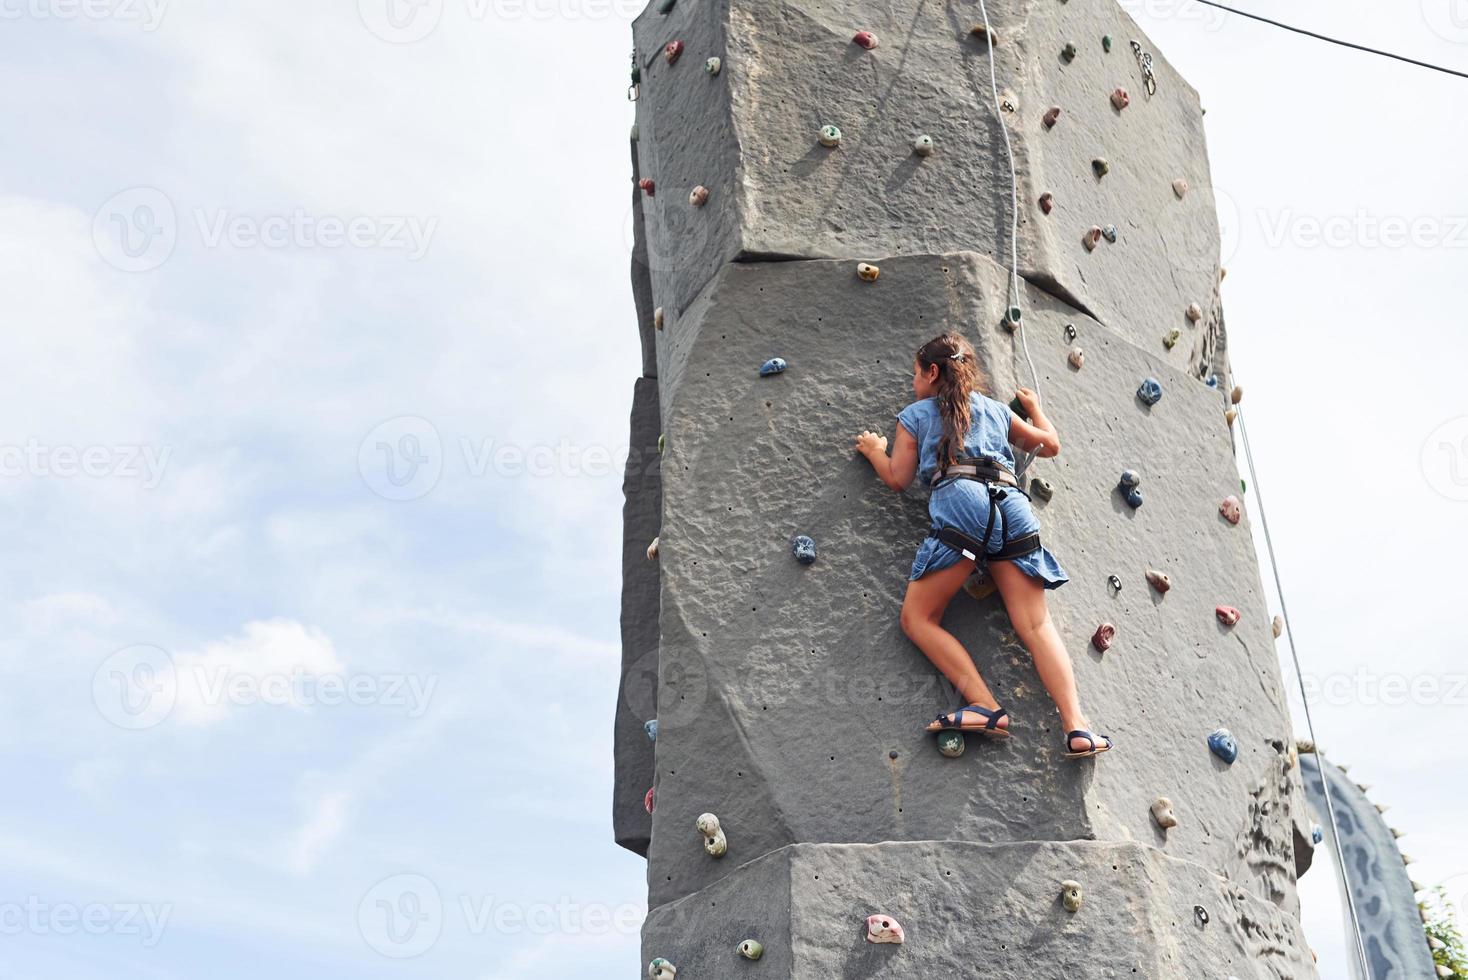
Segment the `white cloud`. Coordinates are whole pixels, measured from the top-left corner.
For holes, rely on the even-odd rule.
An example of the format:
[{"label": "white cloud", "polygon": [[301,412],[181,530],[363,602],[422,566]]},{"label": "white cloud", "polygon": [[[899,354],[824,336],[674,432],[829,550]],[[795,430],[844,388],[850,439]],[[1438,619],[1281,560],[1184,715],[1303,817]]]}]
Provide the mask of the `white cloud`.
[{"label": "white cloud", "polygon": [[178,694],[173,716],[182,724],[205,725],[223,721],[233,708],[263,705],[301,709],[313,703],[302,691],[301,682],[327,675],[341,675],[346,669],[328,637],[320,631],[289,620],[247,622],[241,634],[204,644],[198,651],[185,651],[174,655]]},{"label": "white cloud", "polygon": [[306,875],[312,870],[323,853],[339,837],[346,825],[352,799],[349,793],[338,791],[324,792],[317,798],[305,824],[298,831],[290,852],[290,868],[296,875]]}]

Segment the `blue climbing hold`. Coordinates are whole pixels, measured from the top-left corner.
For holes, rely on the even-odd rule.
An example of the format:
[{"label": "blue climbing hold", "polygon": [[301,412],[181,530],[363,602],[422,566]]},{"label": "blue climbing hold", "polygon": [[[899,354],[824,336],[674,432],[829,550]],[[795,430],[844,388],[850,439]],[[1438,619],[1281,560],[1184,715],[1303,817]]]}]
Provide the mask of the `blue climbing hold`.
[{"label": "blue climbing hold", "polygon": [[1233,735],[1226,728],[1220,728],[1208,736],[1207,742],[1210,749],[1215,755],[1230,765],[1234,763],[1238,756],[1238,745]]},{"label": "blue climbing hold", "polygon": [[1138,487],[1141,481],[1141,476],[1136,470],[1128,469],[1121,474],[1119,485],[1123,490],[1129,490]]},{"label": "blue climbing hold", "polygon": [[1102,228],[1103,237],[1110,243],[1115,243],[1118,238],[1118,232],[1115,225],[1108,224]]},{"label": "blue climbing hold", "polygon": [[1144,403],[1149,406],[1157,404],[1162,399],[1162,391],[1160,383],[1156,379],[1148,377],[1142,382],[1136,396]]},{"label": "blue climbing hold", "polygon": [[782,358],[776,357],[768,360],[762,365],[759,372],[761,377],[765,377],[782,373],[787,369],[787,362]]},{"label": "blue climbing hold", "polygon": [[1141,490],[1134,487],[1126,492],[1125,497],[1127,504],[1134,510],[1139,508],[1143,505],[1144,499]]},{"label": "blue climbing hold", "polygon": [[807,535],[797,535],[792,541],[792,554],[801,564],[809,565],[815,562],[817,557],[817,550],[815,541]]},{"label": "blue climbing hold", "polygon": [[646,722],[643,729],[651,741],[656,741],[658,730],[658,721],[654,719]]},{"label": "blue climbing hold", "polygon": [[1324,836],[1322,825],[1316,824],[1312,828],[1311,834],[1313,843],[1318,844],[1322,843]]},{"label": "blue climbing hold", "polygon": [[1214,389],[1218,388],[1219,382],[1218,376],[1216,375],[1210,375],[1206,381],[1207,386]]}]

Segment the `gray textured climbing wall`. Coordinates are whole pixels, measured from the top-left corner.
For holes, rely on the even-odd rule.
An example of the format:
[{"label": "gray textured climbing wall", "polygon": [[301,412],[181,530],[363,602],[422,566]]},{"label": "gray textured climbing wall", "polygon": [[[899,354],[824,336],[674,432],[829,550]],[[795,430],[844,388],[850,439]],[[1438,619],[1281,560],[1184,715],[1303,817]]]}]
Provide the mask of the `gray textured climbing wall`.
[{"label": "gray textured climbing wall", "polygon": [[[646,958],[666,957],[684,976],[886,977],[943,969],[951,975],[1297,978],[1315,975],[1298,923],[1295,878],[1310,856],[1292,737],[1248,526],[1222,518],[1219,503],[1239,489],[1229,429],[1215,220],[1197,98],[1112,0],[990,3],[1002,107],[990,96],[988,48],[969,33],[981,14],[972,0],[935,4],[678,0],[653,5],[634,25],[640,82],[634,150],[637,247],[632,270],[644,353],[627,482],[625,668],[617,725],[616,838],[649,858]],[[963,330],[986,362],[996,397],[1033,383],[1016,335],[1006,331],[1011,184],[1000,126],[1008,127],[1019,173],[1023,330],[1065,450],[1030,471],[1055,485],[1054,499],[1037,504],[1048,543],[1073,577],[1051,600],[1093,719],[1119,746],[1096,763],[1065,761],[1056,714],[996,597],[958,596],[947,618],[1015,718],[1015,738],[944,759],[921,727],[955,697],[897,625],[910,557],[928,528],[923,494],[892,495],[850,447],[862,427],[886,430],[909,399],[912,352],[943,329]],[[880,912],[906,926],[904,945],[865,943],[864,919]],[[726,857],[706,855],[695,820],[717,813],[729,843]],[[1115,488],[1123,468],[1139,471],[1146,504],[1134,511]],[[1240,750],[1232,766],[1209,752],[1206,737],[1223,725]],[[814,537],[820,558],[807,567],[790,556],[793,535]],[[1080,912],[1062,909],[1059,883],[1070,878],[1086,890]],[[1157,797],[1170,798],[1179,825],[1163,831],[1149,812]],[[1116,643],[1102,655],[1088,641],[1102,621],[1117,626]],[[1163,400],[1148,408],[1136,392],[1145,377],[1161,382]],[[734,952],[746,937],[766,946],[757,968]],[[1133,38],[1152,65],[1157,91],[1149,96]],[[1146,584],[1148,568],[1172,576],[1165,597]],[[759,365],[778,355],[789,370],[761,378]],[[1214,615],[1220,603],[1243,611],[1231,628]],[[841,128],[840,146],[820,145],[826,125]],[[857,276],[858,261],[881,267],[874,283]],[[874,50],[852,42],[859,29],[876,33]],[[937,149],[924,158],[912,144],[926,133]],[[650,824],[643,794],[657,786]]]},{"label": "gray textured climbing wall", "polygon": [[[1360,922],[1368,970],[1363,980],[1415,980],[1437,976],[1411,880],[1395,835],[1362,786],[1351,781],[1343,770],[1309,750],[1299,757],[1308,802],[1324,835],[1320,846],[1326,854],[1334,851],[1335,843],[1321,779],[1322,767],[1328,775],[1346,873]],[[1349,937],[1350,922],[1343,923]]]}]

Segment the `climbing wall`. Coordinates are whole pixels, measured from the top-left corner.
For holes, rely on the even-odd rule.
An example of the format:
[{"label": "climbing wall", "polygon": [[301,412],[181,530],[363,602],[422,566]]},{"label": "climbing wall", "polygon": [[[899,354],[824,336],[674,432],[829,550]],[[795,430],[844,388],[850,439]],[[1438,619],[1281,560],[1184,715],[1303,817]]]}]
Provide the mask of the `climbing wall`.
[{"label": "climbing wall", "polygon": [[[1406,868],[1410,859],[1398,849],[1398,833],[1389,827],[1383,816],[1386,808],[1373,803],[1367,796],[1368,787],[1350,780],[1344,766],[1336,766],[1316,753],[1309,743],[1302,743],[1300,760],[1306,793],[1324,852],[1334,852],[1337,836],[1329,820],[1321,769],[1329,776],[1331,798],[1339,831],[1339,845],[1344,856],[1345,880],[1350,887],[1360,925],[1369,969],[1362,980],[1412,980],[1437,976],[1415,894],[1421,888],[1413,882]],[[1353,932],[1348,920],[1342,924],[1348,938]],[[1354,938],[1349,938],[1346,943],[1354,949]]]},{"label": "climbing wall", "polygon": [[[1241,493],[1232,448],[1214,216],[1197,98],[1112,0],[990,3],[997,101],[978,4],[797,2],[662,0],[635,23],[635,291],[643,349],[627,485],[624,675],[617,724],[616,838],[649,858],[646,959],[664,958],[685,976],[883,977],[941,968],[954,975],[1073,976],[1295,978],[1315,975],[1298,923],[1295,877],[1310,857],[1303,798],[1246,511],[1231,521],[1224,501]],[[897,626],[908,567],[929,522],[921,489],[893,495],[850,448],[855,431],[892,428],[909,400],[913,351],[946,329],[962,330],[980,352],[997,398],[1037,382],[1065,449],[1029,471],[1054,491],[1037,505],[1047,543],[1073,577],[1050,601],[1093,719],[1118,748],[1095,763],[1066,760],[1058,718],[996,597],[958,596],[946,617],[1014,718],[1015,738],[944,758],[921,727],[956,696]],[[904,944],[867,943],[865,920],[878,913],[903,924]],[[716,814],[723,856],[711,856],[696,822]],[[1019,208],[1015,239],[1005,132],[1014,146]],[[816,542],[814,564],[792,557],[796,535]],[[1062,881],[1079,884],[1084,899],[1073,913],[1062,900]],[[757,966],[735,951],[746,938],[764,946]],[[1106,653],[1090,642],[1103,622],[1116,628]],[[1018,247],[1021,283],[1011,296],[1010,245]],[[1141,479],[1131,502],[1118,484],[1125,469]],[[1162,391],[1154,405],[1138,395],[1147,380]],[[1003,323],[1012,306],[1023,311],[1018,333]],[[1167,592],[1148,584],[1148,571],[1168,576]]]}]

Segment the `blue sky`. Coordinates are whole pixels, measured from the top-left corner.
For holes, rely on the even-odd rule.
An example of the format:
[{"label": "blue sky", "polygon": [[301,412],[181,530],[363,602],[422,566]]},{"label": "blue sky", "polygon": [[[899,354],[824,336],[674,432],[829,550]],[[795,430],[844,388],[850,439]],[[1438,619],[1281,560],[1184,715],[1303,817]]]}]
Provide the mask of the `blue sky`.
[{"label": "blue sky", "polygon": [[[611,716],[616,687],[622,454],[638,355],[631,297],[626,81],[632,3],[436,0],[388,21],[386,2],[6,0],[0,4],[0,330],[8,372],[0,391],[0,497],[10,518],[0,610],[0,753],[9,775],[0,822],[0,920],[8,980],[229,977],[569,977],[637,969],[644,867],[610,840]],[[1124,3],[1204,96],[1230,276],[1224,288],[1232,354],[1246,403],[1324,743],[1388,804],[1423,879],[1468,898],[1463,769],[1468,750],[1450,736],[1464,716],[1460,558],[1468,541],[1468,453],[1460,289],[1468,245],[1461,82],[1304,41],[1178,0]],[[1362,1],[1291,0],[1271,14],[1461,67],[1468,65],[1468,10],[1457,0],[1415,0],[1388,15]],[[1331,977],[1343,946],[1324,868],[1305,882],[1307,928]],[[1398,705],[1382,679],[1437,682]]]}]

